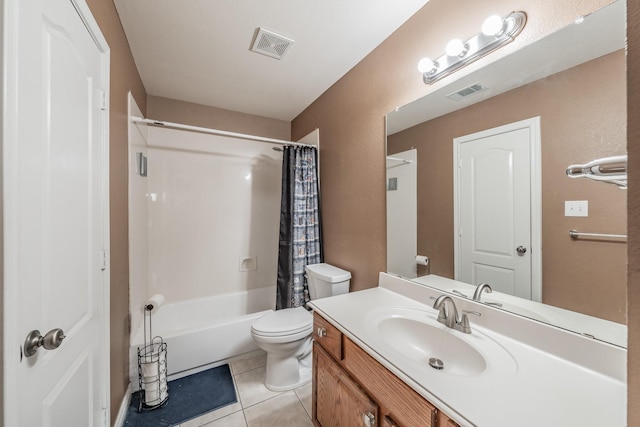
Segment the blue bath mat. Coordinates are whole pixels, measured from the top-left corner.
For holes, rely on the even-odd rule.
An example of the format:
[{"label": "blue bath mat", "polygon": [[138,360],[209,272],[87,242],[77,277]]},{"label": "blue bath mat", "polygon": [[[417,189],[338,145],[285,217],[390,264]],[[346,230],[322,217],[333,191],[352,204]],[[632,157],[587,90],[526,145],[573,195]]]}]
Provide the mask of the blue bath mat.
[{"label": "blue bath mat", "polygon": [[168,382],[169,396],[166,405],[148,412],[138,413],[138,407],[139,399],[138,392],[133,393],[126,419],[123,426],[132,427],[165,427],[174,426],[206,413],[236,402],[237,398],[229,365],[225,364],[205,371]]}]

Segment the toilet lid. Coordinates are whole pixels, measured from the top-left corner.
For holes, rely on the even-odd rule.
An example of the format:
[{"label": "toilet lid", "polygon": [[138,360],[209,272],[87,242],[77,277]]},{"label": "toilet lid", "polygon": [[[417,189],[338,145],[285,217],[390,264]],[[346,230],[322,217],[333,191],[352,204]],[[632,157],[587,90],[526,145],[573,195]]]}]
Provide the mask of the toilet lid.
[{"label": "toilet lid", "polygon": [[278,336],[294,334],[308,329],[310,332],[312,329],[313,317],[307,310],[301,307],[279,310],[265,315],[256,321],[252,326],[253,332],[264,336]]}]

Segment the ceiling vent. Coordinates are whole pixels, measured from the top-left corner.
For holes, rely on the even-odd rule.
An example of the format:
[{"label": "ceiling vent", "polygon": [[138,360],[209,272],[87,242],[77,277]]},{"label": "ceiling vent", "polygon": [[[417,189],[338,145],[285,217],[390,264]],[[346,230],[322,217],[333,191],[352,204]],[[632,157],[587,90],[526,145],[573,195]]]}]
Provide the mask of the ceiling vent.
[{"label": "ceiling vent", "polygon": [[281,60],[294,42],[294,40],[288,38],[270,31],[263,28],[258,28],[258,31],[251,49],[251,51],[266,55]]},{"label": "ceiling vent", "polygon": [[459,101],[464,98],[485,90],[488,88],[478,83],[469,86],[448,95],[447,98],[448,98],[454,101]]}]

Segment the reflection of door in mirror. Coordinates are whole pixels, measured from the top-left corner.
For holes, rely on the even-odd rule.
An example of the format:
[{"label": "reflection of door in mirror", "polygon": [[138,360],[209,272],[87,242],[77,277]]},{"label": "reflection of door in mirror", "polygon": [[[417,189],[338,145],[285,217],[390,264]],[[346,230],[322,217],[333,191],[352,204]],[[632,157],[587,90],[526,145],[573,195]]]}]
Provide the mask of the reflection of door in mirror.
[{"label": "reflection of door in mirror", "polygon": [[[416,146],[420,165],[418,172],[418,252],[431,259],[431,273],[449,278],[454,278],[453,155],[451,145],[454,138],[536,116],[541,116],[542,220],[542,302],[563,308],[626,324],[626,244],[619,242],[587,240],[573,241],[567,232],[572,229],[608,233],[626,234],[626,192],[613,186],[585,180],[567,179],[565,172],[568,165],[626,152],[626,114],[625,51],[620,50],[496,96],[457,111],[429,120],[388,136],[388,155]],[[589,218],[564,217],[564,203],[572,200],[589,200]]]},{"label": "reflection of door in mirror", "polygon": [[417,277],[416,257],[417,253],[417,149],[411,149],[386,157],[387,179],[387,272],[411,279]]},{"label": "reflection of door in mirror", "polygon": [[456,241],[454,251],[455,279],[474,285],[487,282],[493,290],[527,299],[541,300],[539,265],[540,238],[539,193],[539,118],[533,118],[453,139],[454,163],[458,165],[454,177],[454,229]]}]

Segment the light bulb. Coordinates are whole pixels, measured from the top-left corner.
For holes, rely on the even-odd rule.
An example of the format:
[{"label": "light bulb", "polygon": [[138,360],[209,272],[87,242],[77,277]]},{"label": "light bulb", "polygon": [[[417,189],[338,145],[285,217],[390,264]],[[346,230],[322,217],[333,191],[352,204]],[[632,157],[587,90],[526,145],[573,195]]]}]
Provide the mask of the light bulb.
[{"label": "light bulb", "polygon": [[418,69],[421,73],[425,73],[434,71],[437,67],[433,60],[429,58],[425,57],[420,60],[418,64]]},{"label": "light bulb", "polygon": [[467,48],[463,42],[459,39],[452,39],[447,45],[445,50],[447,55],[454,57],[458,56],[462,56],[467,52]]},{"label": "light bulb", "polygon": [[500,16],[496,15],[492,15],[485,20],[482,25],[482,33],[488,36],[495,36],[500,33],[503,29],[504,25],[504,21]]}]

